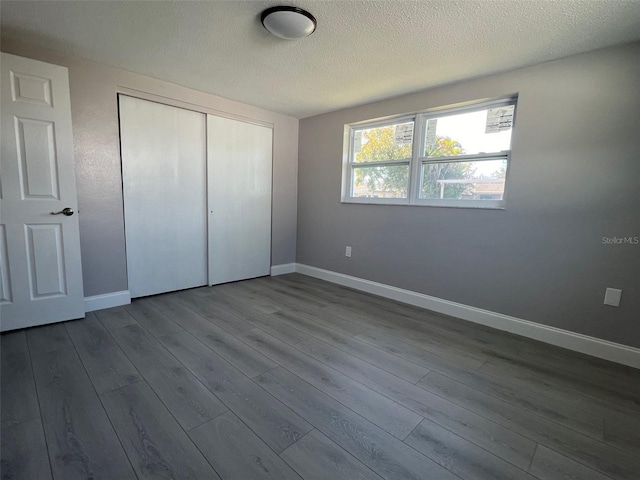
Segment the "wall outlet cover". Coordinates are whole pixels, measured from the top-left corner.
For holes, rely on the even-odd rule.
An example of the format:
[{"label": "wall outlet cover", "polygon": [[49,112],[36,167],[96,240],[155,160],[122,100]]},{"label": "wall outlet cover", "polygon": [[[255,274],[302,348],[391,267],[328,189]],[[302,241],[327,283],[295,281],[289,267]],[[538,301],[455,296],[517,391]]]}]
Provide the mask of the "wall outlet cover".
[{"label": "wall outlet cover", "polygon": [[606,288],[605,296],[604,300],[604,304],[612,306],[619,307],[621,299],[622,290],[618,289],[610,288]]}]

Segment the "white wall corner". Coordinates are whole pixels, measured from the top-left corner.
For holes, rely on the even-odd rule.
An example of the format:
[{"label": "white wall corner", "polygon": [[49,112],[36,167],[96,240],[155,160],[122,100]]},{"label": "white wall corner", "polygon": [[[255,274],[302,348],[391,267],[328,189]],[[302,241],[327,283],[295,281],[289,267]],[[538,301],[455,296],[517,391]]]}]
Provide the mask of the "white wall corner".
[{"label": "white wall corner", "polygon": [[114,307],[130,304],[131,300],[130,291],[126,291],[114,292],[110,293],[87,297],[84,298],[85,312],[89,312]]},{"label": "white wall corner", "polygon": [[275,276],[287,274],[296,272],[296,263],[290,263],[286,264],[275,265],[271,266],[270,275]]},{"label": "white wall corner", "polygon": [[302,264],[296,264],[295,272],[313,277],[430,310],[526,337],[571,350],[636,368],[640,368],[640,349],[557,328],[462,304],[391,286],[327,270]]}]

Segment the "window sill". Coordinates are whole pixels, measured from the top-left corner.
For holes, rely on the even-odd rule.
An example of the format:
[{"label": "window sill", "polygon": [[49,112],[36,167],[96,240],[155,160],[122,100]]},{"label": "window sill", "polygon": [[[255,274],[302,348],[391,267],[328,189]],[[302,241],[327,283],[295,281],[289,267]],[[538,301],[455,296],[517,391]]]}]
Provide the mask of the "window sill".
[{"label": "window sill", "polygon": [[349,198],[340,200],[340,204],[359,204],[372,205],[395,206],[418,207],[458,208],[467,209],[500,210],[506,210],[505,201],[463,201],[432,201],[422,200],[416,203],[410,203],[405,199],[384,199],[362,198]]}]

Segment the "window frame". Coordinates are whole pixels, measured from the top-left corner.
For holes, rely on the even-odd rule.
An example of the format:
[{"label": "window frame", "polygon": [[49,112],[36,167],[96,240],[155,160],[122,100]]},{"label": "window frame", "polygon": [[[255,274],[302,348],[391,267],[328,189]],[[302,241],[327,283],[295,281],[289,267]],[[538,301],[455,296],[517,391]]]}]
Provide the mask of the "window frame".
[{"label": "window frame", "polygon": [[[348,203],[371,203],[394,204],[407,204],[411,191],[411,176],[413,160],[415,156],[415,135],[416,123],[415,125],[416,114],[398,116],[369,122],[353,124],[345,127],[347,155],[347,161],[344,166],[347,170],[343,170],[343,202]],[[405,123],[414,122],[414,136],[412,142],[412,156],[408,158],[390,160],[386,161],[358,162],[354,162],[354,138],[357,131]],[[351,179],[356,168],[377,167],[389,166],[392,165],[408,165],[408,173],[407,198],[386,198],[364,197],[352,197],[352,191],[353,184]],[[348,177],[345,182],[345,172]]]},{"label": "window frame", "polygon": [[[414,113],[381,118],[375,120],[345,124],[344,130],[341,203],[395,205],[450,207],[461,208],[504,209],[506,200],[512,149],[496,152],[443,157],[428,157],[424,156],[425,140],[425,127],[429,119],[439,118],[512,105],[515,107],[512,123],[512,141],[516,122],[517,94],[495,100],[480,102],[457,107],[442,107]],[[505,185],[502,200],[488,199],[427,199],[421,197],[421,185],[424,169],[427,164],[481,161],[506,160]],[[355,132],[368,129],[393,125],[414,121],[412,152],[411,159],[401,159],[379,162],[355,162],[354,145]],[[409,175],[407,190],[407,197],[399,198],[353,197],[353,176],[356,168],[395,165],[408,165]]]}]

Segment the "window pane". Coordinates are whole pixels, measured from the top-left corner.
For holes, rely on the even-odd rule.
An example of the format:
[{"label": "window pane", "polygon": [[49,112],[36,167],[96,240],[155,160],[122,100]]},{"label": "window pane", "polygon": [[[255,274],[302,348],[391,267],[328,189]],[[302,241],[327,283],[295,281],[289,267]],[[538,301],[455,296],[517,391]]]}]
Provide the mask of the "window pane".
[{"label": "window pane", "polygon": [[354,131],[353,154],[353,161],[358,163],[407,159],[412,156],[413,135],[414,121],[367,129]]},{"label": "window pane", "polygon": [[503,200],[507,160],[488,160],[486,161],[438,163],[427,163],[423,164],[421,188],[421,198],[428,199],[490,200]]},{"label": "window pane", "polygon": [[453,156],[486,153],[495,153],[510,150],[514,105],[510,105],[472,112],[427,119],[425,123],[425,141],[424,156],[431,157]]},{"label": "window pane", "polygon": [[354,167],[353,172],[352,197],[358,197],[383,198],[407,198],[409,167],[408,163],[399,165],[372,167]]}]

